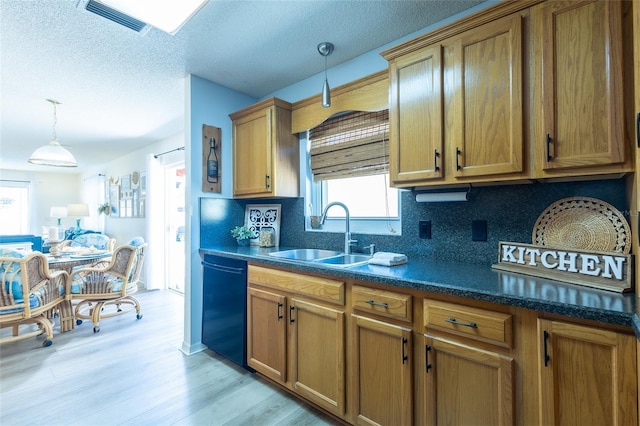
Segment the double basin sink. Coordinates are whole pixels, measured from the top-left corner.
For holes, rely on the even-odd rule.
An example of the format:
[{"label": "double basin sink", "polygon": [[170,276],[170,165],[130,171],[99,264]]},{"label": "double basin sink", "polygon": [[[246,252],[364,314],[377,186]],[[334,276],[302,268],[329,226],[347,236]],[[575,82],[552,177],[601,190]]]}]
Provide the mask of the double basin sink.
[{"label": "double basin sink", "polygon": [[367,263],[371,256],[363,254],[346,254],[342,252],[319,249],[294,249],[290,250],[286,250],[268,253],[271,256],[291,260],[329,265],[345,267],[355,266]]}]

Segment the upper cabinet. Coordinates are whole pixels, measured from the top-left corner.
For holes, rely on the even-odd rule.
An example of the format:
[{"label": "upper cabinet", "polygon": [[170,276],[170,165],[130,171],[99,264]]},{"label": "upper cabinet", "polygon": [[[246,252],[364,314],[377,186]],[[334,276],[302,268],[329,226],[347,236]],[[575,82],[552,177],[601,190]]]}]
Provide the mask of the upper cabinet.
[{"label": "upper cabinet", "polygon": [[602,166],[619,165],[608,170],[618,171],[625,158],[623,71],[622,3],[615,1],[553,1],[543,3],[532,8],[532,40],[534,47],[535,111],[535,138],[533,144],[535,149],[536,167],[541,177],[548,177],[559,171],[563,174],[577,174],[566,169],[582,169],[584,174],[591,173],[588,168]]},{"label": "upper cabinet", "polygon": [[392,183],[396,186],[414,186],[435,183],[462,183],[520,177],[525,169],[523,153],[523,79],[522,18],[519,12],[501,19],[495,20],[402,55],[385,55],[389,61],[390,82],[390,171]]},{"label": "upper cabinet", "polygon": [[299,137],[291,133],[291,104],[276,98],[271,98],[229,115],[233,122],[233,198],[297,197],[299,193]]},{"label": "upper cabinet", "polygon": [[455,178],[517,173],[523,171],[523,127],[522,88],[523,53],[522,48],[522,16],[517,13],[507,17],[479,26],[443,43],[445,68],[445,144],[448,150],[448,167]]},{"label": "upper cabinet", "polygon": [[632,129],[635,118],[632,114],[634,60],[632,38],[636,38],[632,27],[631,2],[598,0],[562,1],[524,0],[500,3],[383,52],[389,64],[390,152],[390,181],[396,187],[414,187],[452,184],[609,175],[634,171],[634,158],[630,153]]}]

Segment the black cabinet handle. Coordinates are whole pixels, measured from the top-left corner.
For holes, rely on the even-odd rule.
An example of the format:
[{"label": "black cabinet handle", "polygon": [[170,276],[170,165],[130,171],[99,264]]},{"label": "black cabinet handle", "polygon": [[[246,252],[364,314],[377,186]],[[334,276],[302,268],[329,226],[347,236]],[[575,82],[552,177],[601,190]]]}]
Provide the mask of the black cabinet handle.
[{"label": "black cabinet handle", "polygon": [[550,148],[552,143],[552,139],[549,133],[547,133],[546,140],[546,154],[547,162],[548,162],[552,161],[553,157],[552,159]]},{"label": "black cabinet handle", "polygon": [[371,305],[374,306],[378,306],[386,308],[388,307],[388,303],[386,302],[377,302],[373,300],[367,300],[366,303]]},{"label": "black cabinet handle", "polygon": [[438,161],[439,153],[437,149],[435,150],[434,151],[434,170],[439,172],[440,168],[438,165]]},{"label": "black cabinet handle", "polygon": [[295,320],[293,317],[293,312],[295,308],[293,305],[290,305],[290,324],[292,324],[296,321]]},{"label": "black cabinet handle", "polygon": [[544,353],[544,366],[547,367],[550,359],[550,357],[548,354],[548,346],[547,344],[549,336],[549,333],[545,330],[543,333]]},{"label": "black cabinet handle", "polygon": [[463,153],[458,149],[460,148],[456,147],[456,170],[461,170],[461,167],[459,163],[459,156]]},{"label": "black cabinet handle", "polygon": [[640,148],[640,112],[637,113],[636,129],[637,143],[637,147]]},{"label": "black cabinet handle", "polygon": [[283,319],[282,313],[282,309],[283,305],[282,303],[278,303],[277,314],[277,320],[279,321]]},{"label": "black cabinet handle", "polygon": [[425,360],[426,368],[426,372],[427,374],[432,367],[433,366],[429,363],[428,356],[430,349],[431,351],[431,347],[430,345],[426,345],[425,348]]},{"label": "black cabinet handle", "polygon": [[472,328],[477,329],[478,327],[476,323],[475,322],[463,323],[465,322],[460,322],[453,317],[446,319],[445,322],[451,323],[451,324],[463,326]]},{"label": "black cabinet handle", "polygon": [[270,177],[269,175],[265,175],[265,185],[266,189],[269,189],[270,188],[270,184],[269,181]]},{"label": "black cabinet handle", "polygon": [[408,356],[407,356],[405,351],[405,347],[408,341],[407,338],[402,337],[402,364],[406,364],[404,363],[408,360]]}]

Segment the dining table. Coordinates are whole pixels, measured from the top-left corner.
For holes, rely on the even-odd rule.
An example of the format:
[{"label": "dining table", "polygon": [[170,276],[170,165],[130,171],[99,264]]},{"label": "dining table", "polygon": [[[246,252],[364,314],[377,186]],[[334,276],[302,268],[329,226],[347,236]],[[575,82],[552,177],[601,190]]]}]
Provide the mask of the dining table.
[{"label": "dining table", "polygon": [[100,251],[96,251],[92,253],[82,254],[65,253],[56,256],[49,254],[47,255],[48,259],[48,265],[50,270],[63,270],[71,274],[74,267],[88,265],[92,264],[98,261],[106,261],[114,254],[110,251],[102,250]]},{"label": "dining table", "polygon": [[[58,255],[47,254],[49,270],[52,271],[62,270],[67,272],[70,276],[74,267],[87,265],[91,265],[97,262],[110,260],[113,253],[111,251],[101,250],[94,252],[83,254],[69,252]],[[57,308],[60,324],[60,332],[72,331],[75,327],[75,318],[73,312],[73,307],[70,300],[65,299],[59,304]]]}]

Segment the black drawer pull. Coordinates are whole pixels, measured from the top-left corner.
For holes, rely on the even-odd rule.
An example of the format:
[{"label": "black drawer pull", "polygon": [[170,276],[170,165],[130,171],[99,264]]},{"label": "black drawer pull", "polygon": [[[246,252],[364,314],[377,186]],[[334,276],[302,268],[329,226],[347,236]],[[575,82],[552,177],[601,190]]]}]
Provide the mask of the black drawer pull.
[{"label": "black drawer pull", "polygon": [[551,148],[552,140],[553,140],[550,135],[550,134],[547,133],[546,140],[546,154],[547,162],[551,162],[553,159],[552,155],[551,154]]},{"label": "black drawer pull", "polygon": [[453,317],[446,319],[445,321],[452,324],[457,325],[468,327],[476,329],[478,328],[477,324],[475,322],[463,323],[465,322],[460,322]]},{"label": "black drawer pull", "polygon": [[376,302],[373,300],[369,300],[365,302],[373,306],[379,306],[381,307],[388,308],[388,303],[384,302]]}]

